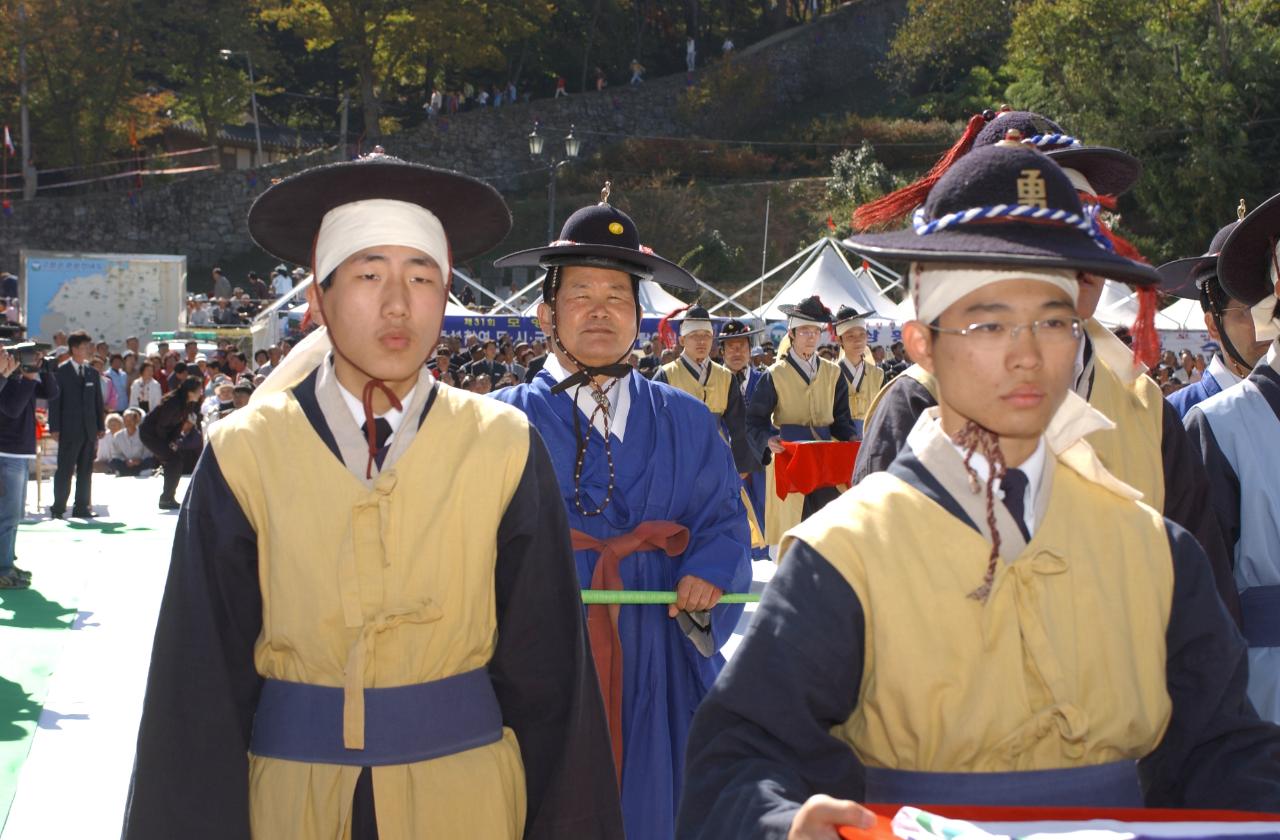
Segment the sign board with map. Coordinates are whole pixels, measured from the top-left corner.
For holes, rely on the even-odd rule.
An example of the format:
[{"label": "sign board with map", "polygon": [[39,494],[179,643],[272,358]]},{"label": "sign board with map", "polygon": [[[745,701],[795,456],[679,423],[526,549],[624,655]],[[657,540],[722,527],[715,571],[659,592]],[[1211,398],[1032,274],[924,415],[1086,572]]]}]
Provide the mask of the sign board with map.
[{"label": "sign board with map", "polygon": [[48,340],[57,332],[84,329],[94,340],[119,345],[129,336],[178,329],[185,314],[186,260],[185,256],[132,254],[97,254],[22,250],[20,254],[20,290],[30,337]]}]

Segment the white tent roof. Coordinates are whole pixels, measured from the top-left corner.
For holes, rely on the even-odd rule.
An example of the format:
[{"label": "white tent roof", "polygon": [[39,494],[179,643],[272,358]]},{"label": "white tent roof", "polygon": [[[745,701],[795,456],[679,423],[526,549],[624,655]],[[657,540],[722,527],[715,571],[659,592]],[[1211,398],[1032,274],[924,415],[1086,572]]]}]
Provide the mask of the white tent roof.
[{"label": "white tent roof", "polygon": [[[684,302],[667,291],[659,284],[652,280],[641,280],[639,284],[639,295],[642,313],[642,317],[662,317],[676,309],[685,306]],[[535,317],[542,298],[540,294],[526,307],[521,314],[527,317]]]},{"label": "white tent roof", "polygon": [[885,317],[891,311],[897,313],[897,305],[883,295],[869,271],[860,267],[853,269],[834,240],[825,238],[812,247],[813,252],[801,265],[773,299],[755,312],[756,316],[767,321],[784,320],[785,316],[779,307],[783,305],[793,305],[810,296],[817,295],[833,312],[844,303],[864,311],[873,310]]},{"label": "white tent roof", "polygon": [[1205,327],[1203,311],[1198,301],[1189,299],[1180,299],[1157,314],[1157,324],[1160,329],[1176,329],[1182,331],[1204,331]]}]

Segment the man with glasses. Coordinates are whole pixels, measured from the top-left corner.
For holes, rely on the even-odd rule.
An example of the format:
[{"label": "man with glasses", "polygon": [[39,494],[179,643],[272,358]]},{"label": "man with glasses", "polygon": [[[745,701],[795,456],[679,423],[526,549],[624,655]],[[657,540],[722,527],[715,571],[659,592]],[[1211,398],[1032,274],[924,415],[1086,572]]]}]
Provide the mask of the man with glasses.
[{"label": "man with glasses", "polygon": [[783,441],[852,440],[856,432],[849,410],[848,387],[837,364],[820,357],[816,350],[822,334],[834,321],[833,315],[816,295],[795,304],[779,307],[786,316],[790,349],[765,371],[747,408],[747,434],[752,450],[766,466],[765,479],[766,512],[765,543],[776,546],[786,531],[836,497],[840,491],[835,487],[819,487],[809,494],[789,493],[785,499],[777,498],[774,457],[784,451]]},{"label": "man with glasses", "polygon": [[973,151],[932,189],[912,231],[854,237],[855,248],[881,258],[907,261],[917,319],[903,326],[908,353],[935,379],[939,402],[921,415],[889,470],[874,474],[787,534],[780,566],[740,647],[694,719],[678,837],[828,839],[842,826],[870,827],[871,815],[857,802],[1100,807],[1175,807],[1280,810],[1280,730],[1260,720],[1243,694],[1247,671],[1244,644],[1219,600],[1201,547],[1103,466],[1085,436],[1111,423],[1073,390],[1074,363],[1085,327],[1076,310],[1082,272],[1098,273],[1145,285],[1157,282],[1155,271],[1103,248],[1066,175],[1041,153],[1014,143]]}]

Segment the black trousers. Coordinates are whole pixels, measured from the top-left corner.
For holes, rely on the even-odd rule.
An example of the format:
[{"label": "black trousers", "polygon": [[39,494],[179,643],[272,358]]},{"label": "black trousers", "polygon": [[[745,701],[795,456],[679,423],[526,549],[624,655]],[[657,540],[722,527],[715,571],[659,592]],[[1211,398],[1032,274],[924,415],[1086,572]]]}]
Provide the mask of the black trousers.
[{"label": "black trousers", "polygon": [[89,511],[91,504],[91,480],[97,444],[97,437],[73,436],[64,433],[58,440],[57,464],[54,479],[54,498],[51,508],[52,513],[59,516],[65,512],[67,500],[70,495],[72,477],[74,472],[76,489],[73,509],[78,512]]},{"label": "black trousers", "polygon": [[359,775],[354,794],[352,814],[352,840],[378,840],[378,832],[374,802],[371,768],[365,766]]}]

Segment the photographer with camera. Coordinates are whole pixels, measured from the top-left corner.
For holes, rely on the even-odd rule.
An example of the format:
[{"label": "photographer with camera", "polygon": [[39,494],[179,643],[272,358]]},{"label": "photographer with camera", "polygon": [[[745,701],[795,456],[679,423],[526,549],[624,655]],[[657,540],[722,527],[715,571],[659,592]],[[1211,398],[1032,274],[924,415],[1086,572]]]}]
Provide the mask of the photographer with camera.
[{"label": "photographer with camera", "polygon": [[27,342],[0,351],[0,589],[24,589],[30,585],[30,574],[14,565],[17,530],[24,513],[30,463],[36,459],[35,404],[37,399],[51,400],[59,396],[59,386],[43,355],[50,347]]},{"label": "photographer with camera", "polygon": [[199,455],[199,447],[190,445],[201,438],[201,413],[202,383],[198,378],[188,377],[178,387],[167,394],[156,408],[144,418],[139,432],[146,447],[152,451],[163,467],[163,488],[159,503],[160,510],[176,510],[181,507],[175,496],[179,481],[183,473],[192,469]]}]

